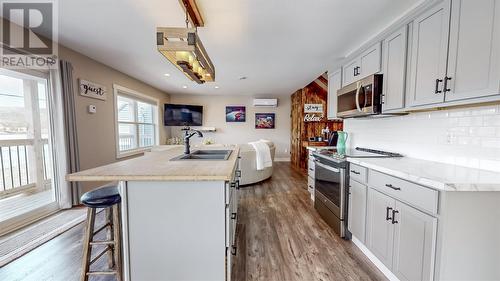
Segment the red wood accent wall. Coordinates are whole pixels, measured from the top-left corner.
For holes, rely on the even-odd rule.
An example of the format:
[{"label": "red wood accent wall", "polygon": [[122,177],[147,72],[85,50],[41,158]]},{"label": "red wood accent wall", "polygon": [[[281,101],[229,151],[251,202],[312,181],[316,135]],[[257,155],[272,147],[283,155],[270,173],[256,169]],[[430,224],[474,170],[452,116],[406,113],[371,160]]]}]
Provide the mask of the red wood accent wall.
[{"label": "red wood accent wall", "polygon": [[[327,81],[325,82],[322,75],[320,77],[303,88],[296,91],[291,97],[292,101],[291,114],[292,125],[291,140],[291,162],[294,167],[302,169],[305,171],[307,168],[307,149],[302,145],[304,141],[308,141],[310,137],[321,136],[321,130],[327,127],[332,131],[342,130],[343,126],[342,121],[333,121],[327,120]],[[321,104],[322,104],[325,111],[322,121],[316,122],[304,122],[304,104]]]}]

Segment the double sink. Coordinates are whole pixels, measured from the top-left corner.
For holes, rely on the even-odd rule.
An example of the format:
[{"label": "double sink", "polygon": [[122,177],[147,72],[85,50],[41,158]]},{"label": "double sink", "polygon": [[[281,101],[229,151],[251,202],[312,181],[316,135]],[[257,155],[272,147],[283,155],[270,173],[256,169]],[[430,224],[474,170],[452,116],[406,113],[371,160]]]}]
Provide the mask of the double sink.
[{"label": "double sink", "polygon": [[189,154],[184,154],[171,159],[171,161],[190,160],[210,160],[214,161],[221,160],[227,160],[231,154],[233,150],[197,150],[195,151],[194,151]]}]

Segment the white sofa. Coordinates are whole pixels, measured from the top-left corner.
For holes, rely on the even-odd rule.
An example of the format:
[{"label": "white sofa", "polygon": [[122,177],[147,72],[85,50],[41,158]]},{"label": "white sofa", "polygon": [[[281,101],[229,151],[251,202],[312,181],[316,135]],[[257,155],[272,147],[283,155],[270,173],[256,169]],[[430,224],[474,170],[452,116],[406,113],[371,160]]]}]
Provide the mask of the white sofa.
[{"label": "white sofa", "polygon": [[[256,168],[256,152],[252,145],[248,144],[240,144],[240,168],[241,172],[240,185],[247,185],[255,183],[262,181],[271,177],[273,172],[273,167],[269,167],[259,171]],[[275,149],[275,145],[271,141],[266,143],[270,146],[271,156],[274,166]]]}]

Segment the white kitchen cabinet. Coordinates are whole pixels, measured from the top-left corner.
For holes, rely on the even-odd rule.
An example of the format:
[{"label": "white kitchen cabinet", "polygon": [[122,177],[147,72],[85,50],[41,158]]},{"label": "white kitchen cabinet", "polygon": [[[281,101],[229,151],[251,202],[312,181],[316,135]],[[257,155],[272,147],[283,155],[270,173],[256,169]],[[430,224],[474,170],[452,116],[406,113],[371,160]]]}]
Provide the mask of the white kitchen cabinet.
[{"label": "white kitchen cabinet", "polygon": [[392,272],[402,281],[433,280],[434,264],[434,250],[436,241],[437,219],[407,205],[396,201],[394,217],[394,250]]},{"label": "white kitchen cabinet", "polygon": [[350,184],[349,202],[348,203],[349,208],[348,213],[348,228],[351,233],[359,240],[364,243],[365,241],[365,233],[366,211],[367,188],[366,186],[351,179]]},{"label": "white kitchen cabinet", "polygon": [[328,77],[328,87],[327,110],[327,117],[329,120],[338,118],[337,117],[337,91],[341,88],[342,84],[342,70],[340,69],[329,74]]},{"label": "white kitchen cabinet", "polygon": [[447,77],[448,78],[445,96],[445,101],[452,101],[496,95],[500,94],[500,2],[495,0],[469,1],[457,0],[452,2],[451,7],[451,17]]},{"label": "white kitchen cabinet", "polygon": [[450,11],[450,0],[445,0],[422,14],[413,21],[413,26],[411,50],[410,75],[410,84],[408,96],[408,107],[419,106],[444,102],[443,81],[446,74]]},{"label": "white kitchen cabinet", "polygon": [[393,246],[394,228],[391,219],[392,211],[395,207],[395,199],[368,187],[368,192],[366,224],[366,245],[375,256],[390,269],[392,266],[393,252]]},{"label": "white kitchen cabinet", "polygon": [[359,62],[358,58],[356,58],[346,63],[342,68],[342,85],[347,85],[353,83],[356,79],[357,81],[356,74],[357,68],[359,64]]},{"label": "white kitchen cabinet", "polygon": [[357,72],[356,80],[363,78],[381,71],[381,42],[377,42],[377,43],[373,45],[361,54],[359,60],[360,67]]},{"label": "white kitchen cabinet", "polygon": [[378,42],[371,46],[358,56],[354,58],[345,64],[342,68],[342,85],[347,85],[352,83],[367,76],[380,72],[381,68],[381,44],[382,43]]},{"label": "white kitchen cabinet", "polygon": [[407,48],[408,26],[405,25],[387,37],[383,42],[383,62],[382,66],[383,78],[383,90],[382,111],[386,112],[399,109],[404,108],[404,99],[406,83],[406,70]]}]

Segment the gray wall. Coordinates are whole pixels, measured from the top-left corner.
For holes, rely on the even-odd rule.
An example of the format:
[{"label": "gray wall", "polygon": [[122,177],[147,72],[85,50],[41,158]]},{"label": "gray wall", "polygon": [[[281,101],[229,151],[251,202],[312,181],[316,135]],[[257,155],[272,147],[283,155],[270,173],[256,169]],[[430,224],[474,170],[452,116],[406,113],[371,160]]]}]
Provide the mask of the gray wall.
[{"label": "gray wall", "polygon": [[[290,115],[291,109],[291,100],[289,95],[278,97],[278,108],[257,108],[252,106],[253,97],[247,96],[224,96],[202,95],[170,95],[170,103],[185,104],[203,105],[203,126],[216,127],[217,131],[213,133],[204,133],[204,137],[213,139],[216,143],[229,144],[240,144],[263,139],[268,139],[274,142],[277,148],[276,153],[276,157],[280,160],[289,160],[291,123]],[[242,106],[246,106],[246,122],[242,123],[225,123],[225,107],[229,105]],[[255,112],[261,112],[263,113],[272,112],[276,113],[276,118],[275,129],[255,129]],[[172,136],[181,136],[181,127],[170,127]],[[199,143],[203,140],[193,136],[192,143]],[[266,96],[261,98],[274,98]]]}]

